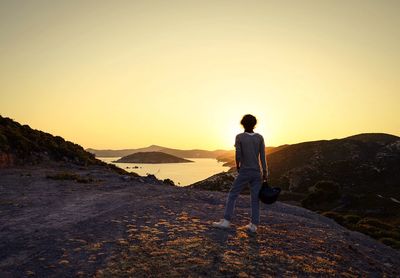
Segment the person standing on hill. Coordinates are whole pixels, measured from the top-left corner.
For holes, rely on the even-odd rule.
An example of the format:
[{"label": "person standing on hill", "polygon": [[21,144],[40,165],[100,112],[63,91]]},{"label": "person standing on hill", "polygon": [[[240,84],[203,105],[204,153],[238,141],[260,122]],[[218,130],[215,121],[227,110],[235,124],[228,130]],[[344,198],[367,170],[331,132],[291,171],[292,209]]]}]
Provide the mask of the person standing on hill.
[{"label": "person standing on hill", "polygon": [[[244,132],[237,135],[235,141],[235,146],[236,152],[235,157],[238,174],[233,183],[228,195],[223,219],[218,222],[213,222],[212,226],[219,228],[229,228],[235,206],[235,202],[240,193],[248,183],[250,184],[251,198],[251,222],[245,227],[251,232],[256,232],[259,221],[259,192],[262,184],[262,180],[266,180],[268,175],[268,171],[265,152],[265,145],[263,136],[253,131],[253,130],[257,123],[257,119],[252,115],[248,114],[243,116],[242,120],[240,122],[244,129]],[[260,167],[260,160],[261,163],[262,173]]]}]

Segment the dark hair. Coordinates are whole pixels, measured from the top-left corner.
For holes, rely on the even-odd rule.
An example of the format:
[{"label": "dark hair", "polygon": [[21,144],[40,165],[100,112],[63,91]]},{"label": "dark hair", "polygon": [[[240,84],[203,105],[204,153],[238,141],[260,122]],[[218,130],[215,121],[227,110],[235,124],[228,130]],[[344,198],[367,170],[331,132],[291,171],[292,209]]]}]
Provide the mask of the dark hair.
[{"label": "dark hair", "polygon": [[245,114],[247,115],[244,115],[240,123],[246,130],[252,130],[255,126],[257,123],[257,118],[250,114]]}]

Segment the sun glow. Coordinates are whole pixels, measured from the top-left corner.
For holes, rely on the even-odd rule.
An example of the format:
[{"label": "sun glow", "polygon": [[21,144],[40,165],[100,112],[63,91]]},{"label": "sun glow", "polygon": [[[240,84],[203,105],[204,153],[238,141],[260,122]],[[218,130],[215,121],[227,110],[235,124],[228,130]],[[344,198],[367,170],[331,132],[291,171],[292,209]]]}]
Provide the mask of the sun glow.
[{"label": "sun glow", "polygon": [[0,93],[0,110],[2,115],[58,135],[87,147],[100,148],[132,148],[155,144],[178,148],[232,149],[236,133],[243,132],[239,122],[244,114],[253,113],[260,121],[255,131],[264,135],[267,145],[276,145],[311,140],[337,138],[363,132],[384,132],[400,135],[399,78],[400,19],[397,14],[399,2],[363,1],[363,4],[310,1],[306,3],[295,1],[282,3],[266,1],[246,5],[235,1],[203,1],[197,3],[176,1],[119,1],[115,4],[108,1],[84,2],[11,1],[0,3]]}]

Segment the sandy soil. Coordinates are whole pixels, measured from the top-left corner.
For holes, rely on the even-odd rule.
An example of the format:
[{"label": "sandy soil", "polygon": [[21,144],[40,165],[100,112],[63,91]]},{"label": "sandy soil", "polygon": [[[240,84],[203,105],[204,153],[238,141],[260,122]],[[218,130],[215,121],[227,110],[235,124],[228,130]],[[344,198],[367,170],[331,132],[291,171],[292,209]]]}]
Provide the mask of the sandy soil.
[{"label": "sandy soil", "polygon": [[[238,199],[236,218],[232,227],[227,232],[210,227],[211,222],[220,218],[222,214],[226,193],[213,192],[174,187],[163,184],[151,184],[151,180],[121,176],[102,167],[83,168],[67,166],[38,167],[0,169],[0,277],[117,277],[233,277],[310,276],[321,277],[332,276],[357,277],[361,276],[378,277],[400,277],[400,253],[362,234],[349,231],[327,218],[301,208],[281,203],[262,207],[261,222],[257,235],[248,234],[241,227],[248,223],[250,210],[248,196],[242,196]],[[81,184],[75,180],[54,180],[45,177],[65,172],[76,174],[90,182]]]}]

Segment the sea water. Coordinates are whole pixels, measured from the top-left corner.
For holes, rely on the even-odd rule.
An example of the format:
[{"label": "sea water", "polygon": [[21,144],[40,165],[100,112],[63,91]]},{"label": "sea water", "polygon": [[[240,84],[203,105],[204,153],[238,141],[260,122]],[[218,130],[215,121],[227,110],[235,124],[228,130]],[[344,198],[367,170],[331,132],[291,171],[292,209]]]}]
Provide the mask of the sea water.
[{"label": "sea water", "polygon": [[186,158],[195,162],[187,163],[162,163],[158,164],[126,163],[118,163],[112,162],[119,159],[121,157],[96,157],[105,162],[114,164],[119,167],[129,172],[134,172],[142,176],[149,174],[155,175],[159,179],[171,179],[177,185],[182,186],[186,186],[205,179],[215,174],[228,171],[230,167],[223,166],[223,162],[219,162],[215,159],[209,158]]}]

